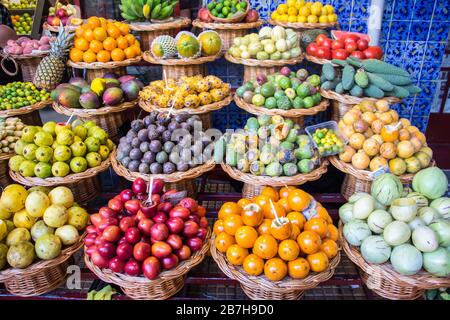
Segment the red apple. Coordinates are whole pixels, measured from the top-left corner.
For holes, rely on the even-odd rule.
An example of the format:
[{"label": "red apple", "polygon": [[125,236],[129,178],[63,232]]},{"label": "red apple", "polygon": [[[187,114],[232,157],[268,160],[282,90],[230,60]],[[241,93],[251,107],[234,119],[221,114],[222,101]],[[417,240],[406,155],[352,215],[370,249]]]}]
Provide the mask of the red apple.
[{"label": "red apple", "polygon": [[139,210],[135,217],[137,220],[138,221],[142,220],[143,219],[148,219],[148,217],[140,210]]},{"label": "red apple", "polygon": [[134,195],[132,191],[133,190],[128,189],[124,189],[119,195],[123,203],[129,200],[132,200]]},{"label": "red apple", "polygon": [[140,209],[140,201],[136,199],[132,200],[128,200],[127,203],[126,201],[124,206],[126,210],[129,214],[135,215]]},{"label": "red apple", "polygon": [[333,50],[332,57],[333,59],[344,60],[348,57],[349,53],[344,49],[335,49],[337,50]]},{"label": "red apple", "polygon": [[194,237],[197,233],[199,229],[199,227],[197,223],[193,221],[187,221],[186,223],[185,221],[183,232],[184,235],[189,238]]},{"label": "red apple", "polygon": [[105,228],[102,234],[103,238],[107,241],[115,243],[115,242],[119,241],[119,240],[121,236],[121,230],[118,226],[114,225],[110,225]]},{"label": "red apple", "polygon": [[135,218],[133,217],[126,217],[122,218],[119,224],[120,229],[124,232],[126,232],[129,228],[134,227],[136,226],[137,222]]},{"label": "red apple", "polygon": [[96,247],[98,252],[102,257],[106,259],[110,259],[114,257],[116,254],[116,246],[113,244],[109,242],[104,242],[104,243]]},{"label": "red apple", "polygon": [[162,241],[163,241],[168,237],[169,231],[167,227],[164,223],[155,223],[151,228],[151,237],[153,240]]},{"label": "red apple", "polygon": [[154,223],[151,219],[145,218],[143,219],[141,219],[138,224],[138,228],[142,234],[149,236],[151,235],[151,229],[154,224]]},{"label": "red apple", "polygon": [[170,234],[166,240],[166,242],[170,245],[173,250],[177,250],[180,249],[183,245],[182,240],[180,236],[175,234]]},{"label": "red apple", "polygon": [[133,257],[138,261],[143,261],[148,257],[151,255],[152,247],[150,244],[144,242],[140,242],[136,244],[135,243],[133,250]]},{"label": "red apple", "polygon": [[97,236],[95,240],[95,245],[98,246],[99,246],[105,243],[106,241],[101,235],[99,236]]},{"label": "red apple", "polygon": [[[194,212],[196,212],[198,208],[198,204],[197,201],[189,197],[187,197],[183,199],[177,204],[180,206],[189,209],[191,213]],[[287,68],[289,71],[289,68],[285,67],[283,68]]]},{"label": "red apple", "polygon": [[109,269],[110,269],[114,272],[118,273],[122,273],[124,272],[125,262],[118,258],[119,257],[113,257],[109,262]]},{"label": "red apple", "polygon": [[65,9],[61,8],[60,8],[56,10],[56,16],[60,17],[58,18],[63,18],[67,16],[67,11]]},{"label": "red apple", "polygon": [[352,42],[356,42],[355,43],[359,40],[359,36],[354,34],[348,34],[345,36],[344,43]]},{"label": "red apple", "polygon": [[192,237],[194,238],[189,238],[186,242],[187,246],[188,245],[192,252],[193,252],[197,251],[201,249],[203,245],[203,241],[200,238],[196,237]]},{"label": "red apple", "polygon": [[169,202],[163,202],[158,204],[157,211],[161,211],[165,213],[169,214],[169,213],[173,207],[173,205]]},{"label": "red apple", "polygon": [[169,255],[172,251],[172,250],[171,246],[167,243],[162,241],[158,241],[152,245],[151,250],[152,255],[160,259],[165,257]]},{"label": "red apple", "polygon": [[315,42],[318,46],[323,46],[324,41],[325,41],[329,39],[326,35],[322,34],[320,34],[316,37]]},{"label": "red apple", "polygon": [[140,193],[136,195],[136,199],[142,202],[147,200],[148,199],[148,195],[145,193]]},{"label": "red apple", "polygon": [[357,50],[353,52],[352,51],[351,56],[353,56],[359,59],[364,59],[366,58],[364,53],[361,51]]},{"label": "red apple", "polygon": [[122,243],[117,246],[116,251],[117,257],[122,260],[125,261],[131,258],[133,254],[133,247],[131,244],[127,243]]},{"label": "red apple", "polygon": [[141,235],[139,229],[135,227],[130,227],[125,233],[125,237],[127,242],[131,244],[134,244],[140,241],[141,237]]},{"label": "red apple", "polygon": [[168,256],[161,259],[161,264],[163,268],[163,269],[168,270],[173,268],[177,266],[178,264],[179,258],[174,254],[173,253],[169,255]]},{"label": "red apple", "polygon": [[138,178],[133,182],[132,187],[132,189],[135,194],[145,193],[147,190],[147,184],[144,179],[140,178]]},{"label": "red apple", "polygon": [[161,201],[161,195],[154,193],[153,193],[151,197],[151,200],[153,204],[159,204]]},{"label": "red apple", "polygon": [[251,9],[247,14],[245,20],[248,23],[254,22],[258,21],[259,18],[259,14],[257,10],[253,9]]},{"label": "red apple", "polygon": [[137,276],[141,273],[141,269],[139,263],[135,260],[132,258],[128,260],[129,261],[125,264],[124,269],[125,273],[131,276]]},{"label": "red apple", "polygon": [[91,256],[90,256],[92,261],[94,264],[95,265],[100,268],[107,268],[109,265],[109,261],[108,259],[103,257],[98,251],[94,251],[96,252],[92,252]]},{"label": "red apple", "polygon": [[170,211],[169,215],[172,219],[174,217],[178,217],[185,221],[187,220],[190,214],[190,211],[186,208],[180,206],[176,206]]},{"label": "red apple", "polygon": [[307,54],[312,56],[316,56],[317,54],[317,53],[319,46],[318,47],[317,43],[311,43],[307,46],[306,50]]},{"label": "red apple", "polygon": [[175,218],[171,218],[166,221],[166,225],[168,226],[169,230],[172,234],[177,234],[181,232],[184,228],[184,222],[181,218],[177,217],[173,217]]},{"label": "red apple", "polygon": [[118,198],[114,198],[110,200],[109,199],[108,206],[109,208],[117,212],[121,212],[123,210],[124,206],[123,202],[119,199]]},{"label": "red apple", "polygon": [[117,218],[118,216],[118,211],[116,211],[108,207],[101,207],[99,211],[99,215],[103,217],[104,218]]},{"label": "red apple", "polygon": [[322,44],[321,46],[323,46],[323,47],[331,49],[332,47],[332,40],[330,39],[325,39]]},{"label": "red apple", "polygon": [[367,59],[381,59],[383,55],[383,50],[378,46],[370,46],[365,50],[363,51]]},{"label": "red apple", "polygon": [[193,221],[198,224],[200,223],[200,218],[196,215],[192,214],[188,217],[188,221]]},{"label": "red apple", "polygon": [[166,222],[168,218],[166,214],[162,212],[158,212],[153,218],[153,221],[156,223],[164,223]]},{"label": "red apple", "polygon": [[175,253],[178,257],[180,261],[183,261],[189,259],[191,255],[191,250],[188,245],[183,245],[181,249],[177,250],[176,251]]},{"label": "red apple", "polygon": [[142,269],[144,276],[151,280],[156,278],[160,272],[161,270],[161,266],[159,260],[155,257],[151,256],[144,260],[142,264]]},{"label": "red apple", "polygon": [[357,44],[354,42],[350,42],[352,43],[346,43],[345,46],[345,50],[350,53],[351,53],[357,50]]}]

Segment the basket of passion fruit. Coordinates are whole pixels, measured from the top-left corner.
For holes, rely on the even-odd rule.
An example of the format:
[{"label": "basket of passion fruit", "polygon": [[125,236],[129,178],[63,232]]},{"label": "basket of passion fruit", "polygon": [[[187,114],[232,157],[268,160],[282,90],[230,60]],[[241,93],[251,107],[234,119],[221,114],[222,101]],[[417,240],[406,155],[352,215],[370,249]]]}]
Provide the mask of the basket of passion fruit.
[{"label": "basket of passion fruit", "polygon": [[15,143],[15,151],[16,155],[9,159],[10,176],[15,181],[27,186],[42,186],[51,187],[61,185],[65,185],[71,189],[79,203],[85,203],[98,195],[99,187],[98,174],[108,169],[110,164],[110,153],[116,148],[105,131],[90,121],[84,122],[77,120],[71,124],[48,122],[41,127],[37,126],[27,126],[23,128],[20,139]]},{"label": "basket of passion fruit", "polygon": [[330,157],[330,162],[339,170],[346,173],[346,177],[342,187],[342,193],[347,200],[355,191],[369,191],[372,181],[381,173],[389,172],[398,176],[403,183],[410,183],[415,173],[422,169],[434,165],[432,150],[427,145],[425,135],[416,127],[412,125],[409,120],[399,117],[397,112],[389,107],[388,103],[384,100],[373,101],[365,100],[356,105],[344,115],[343,119],[338,122],[339,133],[348,140],[348,144],[338,156]]},{"label": "basket of passion fruit", "polygon": [[33,187],[27,190],[23,186],[16,184],[11,184],[3,190],[0,199],[0,250],[0,280],[10,293],[21,296],[34,296],[44,294],[60,286],[65,280],[72,255],[82,247],[84,235],[83,231],[88,223],[89,216],[86,210],[76,204],[74,196],[69,188],[61,186],[53,189],[42,187]]},{"label": "basket of passion fruit", "polygon": [[448,180],[444,172],[435,166],[419,171],[413,178],[412,189],[403,187],[399,178],[392,174],[384,174],[374,180],[370,193],[358,192],[351,196],[348,203],[344,204],[339,210],[341,222],[339,227],[341,243],[346,254],[360,269],[361,278],[372,291],[385,298],[407,300],[423,298],[425,290],[450,286],[450,254],[447,249],[450,242],[450,199],[445,196],[448,190]]},{"label": "basket of passion fruit", "polygon": [[328,163],[327,159],[320,159],[319,155],[314,149],[313,142],[308,135],[302,133],[300,126],[294,123],[292,119],[286,119],[280,116],[260,115],[256,117],[250,117],[243,130],[230,134],[225,135],[214,144],[214,159],[216,163],[220,163],[224,171],[236,180],[244,182],[243,196],[250,198],[259,194],[264,186],[298,185],[319,179],[327,170]]},{"label": "basket of passion fruit", "polygon": [[338,240],[338,230],[333,224],[327,210],[310,195],[302,190],[291,186],[283,187],[278,191],[271,187],[264,187],[260,194],[250,199],[244,198],[236,202],[225,202],[220,209],[213,230],[214,234],[211,246],[211,254],[221,270],[229,277],[238,281],[246,294],[250,299],[293,300],[300,299],[306,290],[316,287],[320,283],[331,278],[340,260]]}]

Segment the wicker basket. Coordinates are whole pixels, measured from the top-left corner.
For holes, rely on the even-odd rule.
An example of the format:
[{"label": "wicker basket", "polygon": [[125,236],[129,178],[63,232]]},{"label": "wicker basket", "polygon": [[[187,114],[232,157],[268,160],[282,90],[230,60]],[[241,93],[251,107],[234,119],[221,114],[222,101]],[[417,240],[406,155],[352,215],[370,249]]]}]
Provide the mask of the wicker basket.
[{"label": "wicker basket", "polygon": [[47,55],[48,55],[48,52],[43,52],[41,53],[36,54],[18,55],[11,55],[12,58],[17,61],[21,68],[22,76],[24,82],[32,82],[34,78],[35,73],[39,64],[43,58]]},{"label": "wicker basket", "polygon": [[67,273],[67,268],[72,262],[72,255],[78,251],[83,245],[83,241],[85,234],[83,234],[77,242],[71,246],[65,248],[57,258],[50,260],[42,260],[35,263],[24,269],[18,269],[10,268],[0,272],[0,282],[3,282],[7,290],[12,294],[19,296],[27,297],[41,295],[51,291],[62,285],[66,279]]},{"label": "wicker basket", "polygon": [[243,81],[244,83],[251,80],[256,78],[258,74],[271,74],[276,72],[282,67],[286,65],[294,65],[300,63],[303,59],[303,54],[298,57],[285,60],[268,60],[246,59],[232,57],[228,52],[225,55],[225,59],[232,63],[244,65],[244,70]]},{"label": "wicker basket", "polygon": [[268,23],[272,25],[276,25],[281,26],[286,28],[297,29],[302,29],[300,30],[307,29],[324,29],[336,27],[338,24],[338,22],[322,23],[307,23],[293,22],[295,23],[288,22],[284,22],[276,21],[270,18],[269,17]]},{"label": "wicker basket", "polygon": [[210,247],[210,242],[211,230],[208,229],[207,237],[201,250],[194,253],[189,260],[183,261],[175,268],[161,273],[156,279],[150,280],[142,276],[140,277],[129,276],[125,274],[114,273],[109,269],[101,269],[94,265],[88,255],[85,255],[85,264],[96,276],[105,282],[118,285],[128,297],[138,300],[162,300],[167,299],[179,292],[183,288],[187,273],[195,266],[202,262]]},{"label": "wicker basket", "polygon": [[184,172],[177,172],[170,174],[143,174],[136,172],[131,172],[120,163],[116,158],[116,151],[115,149],[111,155],[111,164],[114,171],[119,175],[130,181],[133,181],[138,178],[141,178],[148,182],[152,176],[155,179],[162,179],[165,183],[167,189],[175,189],[178,191],[187,191],[189,195],[194,196],[197,190],[194,179],[211,170],[215,167],[214,161],[210,160],[203,164]]},{"label": "wicker basket", "polygon": [[[356,169],[349,163],[344,162],[340,160],[337,156],[332,156],[328,158],[332,165],[342,172],[346,173],[344,181],[341,187],[341,193],[347,201],[355,192],[365,192],[370,193],[372,182],[375,179],[372,172],[367,170],[360,170]],[[404,185],[411,184],[414,174],[405,174],[398,177]],[[430,164],[430,166],[435,166],[435,161],[433,160]]]},{"label": "wicker basket", "polygon": [[[42,26],[43,30],[47,30],[54,33],[58,33],[59,31],[59,26],[52,26],[50,25],[46,22],[44,22]],[[80,26],[72,25],[68,25],[64,26],[64,29],[68,29],[70,33],[72,33],[76,31],[76,29]]]},{"label": "wicker basket", "polygon": [[[48,99],[50,100],[41,101],[35,104],[27,106],[22,107],[18,109],[2,110],[0,112],[0,117],[11,117],[16,116],[20,117],[24,115],[44,108],[52,103],[52,100]],[[27,124],[31,124],[33,123],[24,122]],[[22,121],[26,121],[24,120],[22,119]]]},{"label": "wicker basket", "polygon": [[242,194],[244,198],[251,198],[260,194],[261,190],[266,186],[278,187],[290,185],[295,186],[303,184],[309,181],[313,181],[318,180],[321,176],[327,172],[328,160],[323,158],[321,164],[318,168],[307,174],[299,174],[290,177],[284,176],[280,177],[258,176],[242,172],[224,163],[221,163],[222,169],[233,179],[244,182],[244,185]]},{"label": "wicker basket", "polygon": [[115,142],[119,141],[119,130],[124,122],[123,112],[136,106],[137,100],[134,101],[122,103],[116,106],[107,106],[96,109],[77,109],[64,107],[56,102],[53,102],[52,107],[58,113],[63,114],[69,117],[73,115],[84,121],[92,120],[93,121],[107,132],[111,140]]},{"label": "wicker basket", "polygon": [[10,153],[6,154],[0,154],[0,188],[4,188],[13,182],[8,173],[9,171],[9,167],[8,163],[9,159],[15,155],[15,153]]},{"label": "wicker basket", "polygon": [[422,297],[425,290],[450,286],[450,277],[445,278],[441,277],[436,277],[423,270],[416,274],[411,276],[402,275],[396,272],[392,267],[390,263],[378,264],[371,264],[366,262],[362,256],[358,248],[350,245],[345,239],[343,235],[343,226],[341,220],[339,223],[339,235],[343,250],[352,262],[358,266],[361,277],[367,287],[379,295],[385,298],[395,300],[407,300],[418,299]]},{"label": "wicker basket", "polygon": [[102,77],[107,73],[115,73],[119,75],[126,75],[126,67],[133,65],[140,62],[143,57],[139,56],[137,57],[118,62],[114,61],[106,62],[107,63],[101,62],[88,63],[82,62],[74,62],[68,59],[67,65],[73,68],[78,69],[86,69],[86,80],[90,83],[93,79],[97,78]]},{"label": "wicker basket", "polygon": [[209,16],[214,22],[221,23],[236,23],[240,22],[245,19],[251,7],[250,1],[249,0],[245,0],[247,4],[245,12],[239,12],[235,14],[232,18],[219,18],[212,15],[208,9],[208,12]]},{"label": "wicker basket", "polygon": [[244,292],[250,299],[257,300],[298,300],[302,298],[305,290],[312,289],[321,283],[330,279],[333,275],[336,268],[340,261],[340,252],[331,260],[328,268],[324,272],[318,273],[312,273],[305,278],[300,280],[294,279],[287,277],[281,281],[274,282],[267,279],[263,275],[259,276],[249,276],[241,267],[232,265],[228,262],[225,255],[217,250],[215,246],[215,235],[211,240],[211,254],[221,271],[230,278],[239,282]]},{"label": "wicker basket", "polygon": [[168,19],[164,21],[152,23],[146,22],[130,22],[129,24],[130,30],[140,34],[141,40],[142,49],[146,51],[150,50],[150,45],[153,40],[157,37],[161,35],[167,35],[174,36],[178,33],[179,29],[184,28],[190,25],[191,21],[189,18],[181,17],[174,18]]},{"label": "wicker basket", "polygon": [[332,63],[331,60],[318,58],[308,54],[305,54],[305,59],[309,61],[317,64],[321,64],[330,63],[334,66],[337,66],[337,64]]},{"label": "wicker basket", "polygon": [[263,20],[259,20],[255,22],[247,23],[244,22],[240,23],[218,23],[214,22],[210,23],[206,22],[203,22],[197,19],[192,22],[192,26],[203,29],[213,30],[217,32],[221,38],[222,42],[222,52],[226,52],[233,44],[233,40],[238,37],[242,37],[246,35],[249,29],[259,28],[264,22]]}]

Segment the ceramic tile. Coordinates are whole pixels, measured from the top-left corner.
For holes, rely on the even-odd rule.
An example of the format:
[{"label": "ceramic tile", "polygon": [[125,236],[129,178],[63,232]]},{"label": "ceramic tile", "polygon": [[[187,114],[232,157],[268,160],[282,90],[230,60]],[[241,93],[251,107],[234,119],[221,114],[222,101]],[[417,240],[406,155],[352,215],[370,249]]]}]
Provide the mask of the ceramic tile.
[{"label": "ceramic tile", "polygon": [[430,1],[417,0],[415,3],[413,14],[413,20],[431,20],[433,12],[434,5],[434,1]]},{"label": "ceramic tile", "polygon": [[363,18],[367,18],[369,15],[369,11],[370,1],[368,0],[355,0],[353,5],[353,9],[352,11],[353,17],[357,17],[358,20]]},{"label": "ceramic tile", "polygon": [[427,40],[432,41],[444,41],[448,39],[449,29],[449,24],[448,22],[438,21],[433,21],[431,25],[429,39]]},{"label": "ceramic tile", "polygon": [[385,55],[391,60],[395,59],[396,60],[402,60],[405,51],[408,44],[404,41],[389,41],[387,46],[385,50]]},{"label": "ceramic tile", "polygon": [[428,116],[413,116],[411,120],[412,125],[413,125],[418,127],[420,131],[424,132],[426,130],[426,126],[428,121]]},{"label": "ceramic tile", "polygon": [[393,9],[393,19],[398,20],[409,20],[411,19],[413,10],[412,1],[408,0],[395,0],[395,5]]},{"label": "ceramic tile", "polygon": [[434,99],[416,99],[414,106],[413,117],[420,116],[428,116],[430,112],[431,107],[433,100]]},{"label": "ceramic tile", "polygon": [[438,87],[437,88],[438,82],[436,81],[420,81],[418,84],[418,85],[422,90],[421,92],[417,94],[417,98],[420,99],[429,99],[433,97],[434,93]]},{"label": "ceramic tile", "polygon": [[439,77],[440,65],[433,61],[429,62],[424,62],[422,68],[420,78],[422,80],[438,80]]},{"label": "ceramic tile", "polygon": [[392,21],[390,28],[389,40],[407,40],[408,36],[410,23],[407,21]]},{"label": "ceramic tile", "polygon": [[393,0],[387,0],[389,1],[385,1],[384,9],[383,14],[383,21],[388,21],[392,19],[393,12],[394,2]]},{"label": "ceramic tile", "polygon": [[450,5],[448,0],[438,0],[435,7],[434,12],[434,20],[439,21],[450,21]]},{"label": "ceramic tile", "polygon": [[425,51],[425,42],[419,41],[407,41],[405,45],[403,56],[405,61],[408,60],[416,61],[421,62]]},{"label": "ceramic tile", "polygon": [[367,19],[355,19],[351,21],[351,23],[350,30],[355,32],[366,33],[367,33]]},{"label": "ceramic tile", "polygon": [[415,61],[409,60],[405,60],[402,66],[410,75],[412,79],[418,80],[420,75],[421,65]]},{"label": "ceramic tile", "polygon": [[424,57],[425,61],[432,61],[439,62],[442,60],[445,50],[446,43],[444,42],[428,42],[426,45]]},{"label": "ceramic tile", "polygon": [[428,37],[429,28],[430,24],[430,21],[414,21],[411,23],[410,36],[410,40],[419,41],[426,41]]}]

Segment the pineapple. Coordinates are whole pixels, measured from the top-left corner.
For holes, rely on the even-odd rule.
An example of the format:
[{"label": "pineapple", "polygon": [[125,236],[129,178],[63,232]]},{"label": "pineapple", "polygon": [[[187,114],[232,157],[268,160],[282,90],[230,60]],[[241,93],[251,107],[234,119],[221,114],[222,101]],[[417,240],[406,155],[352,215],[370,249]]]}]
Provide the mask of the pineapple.
[{"label": "pineapple", "polygon": [[43,58],[38,67],[34,76],[33,83],[39,88],[48,90],[52,90],[61,82],[65,68],[69,50],[73,43],[74,34],[69,33],[69,29],[64,27],[60,24],[58,36],[55,41],[51,43],[51,47],[49,55]]}]

